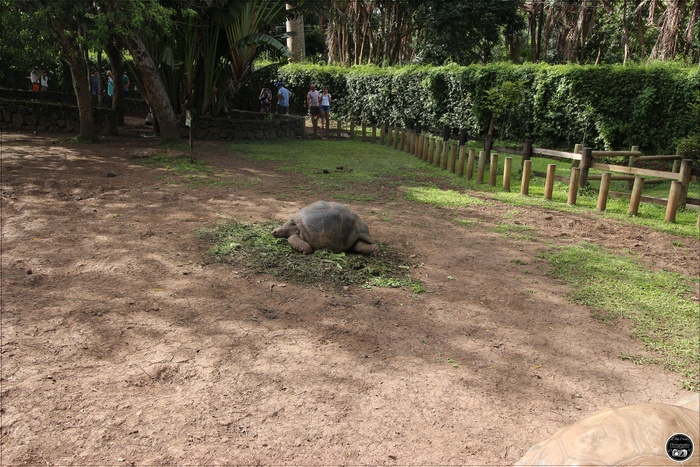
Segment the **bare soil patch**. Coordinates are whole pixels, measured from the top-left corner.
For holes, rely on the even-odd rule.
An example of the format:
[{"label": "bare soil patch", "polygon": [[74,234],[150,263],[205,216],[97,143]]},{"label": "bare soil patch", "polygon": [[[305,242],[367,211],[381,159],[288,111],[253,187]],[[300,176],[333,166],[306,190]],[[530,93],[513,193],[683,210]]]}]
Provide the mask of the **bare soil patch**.
[{"label": "bare soil patch", "polygon": [[[139,136],[144,130],[134,125],[102,145],[56,144],[56,137],[2,133],[2,383],[1,464],[152,465],[256,464],[503,465],[515,463],[535,442],[603,408],[643,402],[673,402],[684,395],[677,375],[656,366],[641,366],[620,358],[620,354],[645,354],[641,344],[630,337],[627,323],[604,324],[591,316],[591,309],[566,302],[568,287],[547,276],[547,264],[537,257],[548,246],[588,241],[614,249],[633,250],[652,267],[698,276],[698,242],[589,216],[519,207],[517,221],[534,229],[535,241],[492,231],[515,208],[501,203],[447,210],[418,204],[393,191],[374,204],[346,203],[368,223],[373,236],[411,257],[428,293],[397,289],[298,285],[209,260],[206,244],[195,232],[221,220],[233,218],[246,222],[286,219],[300,207],[333,194],[301,192],[279,200],[280,186],[299,186],[302,176],[240,158],[215,143],[198,142],[197,156],[222,170],[229,186],[190,188],[164,171],[134,165],[130,158],[155,148],[156,140]],[[463,226],[456,219],[479,221]]]}]

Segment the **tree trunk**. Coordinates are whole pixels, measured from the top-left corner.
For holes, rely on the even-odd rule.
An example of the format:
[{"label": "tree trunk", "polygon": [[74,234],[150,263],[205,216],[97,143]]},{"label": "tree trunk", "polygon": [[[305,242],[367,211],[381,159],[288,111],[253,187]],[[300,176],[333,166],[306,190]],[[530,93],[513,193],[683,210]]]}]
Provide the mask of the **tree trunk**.
[{"label": "tree trunk", "polygon": [[149,99],[149,104],[158,120],[161,132],[161,136],[163,140],[181,140],[178,121],[165,87],[156,65],[145,46],[142,39],[137,33],[130,35],[130,39],[127,44],[131,54],[138,66],[141,73],[143,87],[146,88]]},{"label": "tree trunk", "polygon": [[113,75],[114,83],[114,92],[111,105],[112,110],[117,125],[124,125],[124,95],[122,83],[122,77],[124,73],[124,69],[122,65],[122,58],[120,50],[114,43],[110,43],[105,48]]},{"label": "tree trunk", "polygon": [[[289,34],[287,38],[287,46],[290,51],[290,55],[289,62],[301,62],[305,61],[305,44],[304,21],[303,16],[299,15],[299,16],[287,20],[286,25],[286,29]],[[290,4],[287,4],[285,9],[289,10],[293,8]]]},{"label": "tree trunk", "polygon": [[89,141],[97,141],[97,134],[95,130],[94,120],[92,110],[89,80],[85,78],[88,76],[87,65],[81,53],[81,49],[78,43],[73,36],[69,37],[65,33],[63,25],[55,18],[51,18],[51,24],[52,28],[56,34],[60,45],[64,53],[64,57],[69,66],[79,114],[80,128],[78,139]]}]

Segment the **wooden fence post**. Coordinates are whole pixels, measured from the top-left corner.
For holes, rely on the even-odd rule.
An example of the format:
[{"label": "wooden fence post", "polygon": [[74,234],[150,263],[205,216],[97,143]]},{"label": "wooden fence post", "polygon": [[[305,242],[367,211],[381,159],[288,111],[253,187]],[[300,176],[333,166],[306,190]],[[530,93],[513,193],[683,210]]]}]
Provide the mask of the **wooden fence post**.
[{"label": "wooden fence post", "polygon": [[635,175],[632,191],[630,198],[630,204],[629,208],[628,215],[636,216],[637,215],[643,189],[644,182],[644,178]]},{"label": "wooden fence post", "polygon": [[355,122],[351,120],[350,123],[350,129],[349,134],[351,139],[354,138],[355,132]]},{"label": "wooden fence post", "polygon": [[440,167],[441,162],[442,146],[442,141],[441,141],[437,138],[435,138],[434,154],[433,157],[434,167]]},{"label": "wooden fence post", "polygon": [[467,164],[466,169],[466,178],[470,180],[473,178],[473,172],[475,160],[476,151],[473,147],[469,149]]},{"label": "wooden fence post", "polygon": [[380,128],[380,145],[384,145],[385,144],[386,132],[386,125],[388,124],[384,123]]},{"label": "wooden fence post", "polygon": [[425,135],[423,145],[423,160],[429,163],[432,163],[432,160],[429,161],[428,159],[430,156],[430,150],[429,152],[430,147],[431,139],[430,135]]},{"label": "wooden fence post", "polygon": [[492,153],[490,159],[490,163],[489,182],[489,186],[495,187],[497,178],[498,166],[498,153]]},{"label": "wooden fence post", "polygon": [[401,128],[400,140],[399,149],[402,151],[406,150],[405,149],[405,148],[406,128]]},{"label": "wooden fence post", "polygon": [[460,145],[459,148],[459,155],[457,167],[457,175],[460,177],[464,177],[465,159],[466,146],[464,145]]},{"label": "wooden fence post", "polygon": [[377,126],[376,124],[372,124],[372,128],[371,141],[374,145],[377,141]]},{"label": "wooden fence post", "polygon": [[448,160],[449,144],[449,140],[444,140],[442,144],[442,150],[441,169],[446,170],[448,166]]},{"label": "wooden fence post", "polygon": [[399,135],[399,129],[398,127],[394,127],[394,131],[393,146],[394,149],[398,149]]},{"label": "wooden fence post", "polygon": [[680,197],[682,189],[682,182],[674,180],[671,183],[667,205],[667,208],[665,218],[665,222],[675,222],[676,212],[678,208],[679,204]]},{"label": "wooden fence post", "polygon": [[[577,154],[579,154],[582,152],[582,148],[583,148],[582,144],[575,144],[573,152]],[[575,167],[580,167],[580,161],[578,160],[572,160],[572,168]]]},{"label": "wooden fence post", "polygon": [[582,155],[580,167],[579,187],[583,188],[588,185],[588,174],[592,160],[592,148],[586,147],[582,149],[581,155]]},{"label": "wooden fence post", "polygon": [[340,139],[342,135],[342,123],[339,119],[337,122],[337,138]]},{"label": "wooden fence post", "polygon": [[521,185],[520,194],[526,196],[529,194],[529,186],[531,175],[531,167],[532,161],[528,159],[523,161],[523,165]]},{"label": "wooden fence post", "polygon": [[421,133],[418,136],[418,143],[416,149],[418,159],[423,160],[424,158],[424,151],[425,135]]},{"label": "wooden fence post", "polygon": [[[636,164],[636,160],[637,156],[629,156],[628,161],[628,166],[633,168]],[[626,189],[629,190],[632,188],[632,181],[628,179],[625,183]],[[630,150],[633,151],[639,151],[639,146],[632,146]]]},{"label": "wooden fence post", "polygon": [[597,202],[597,209],[600,211],[605,211],[607,204],[607,200],[609,192],[611,176],[611,172],[606,172],[602,174],[601,179],[598,199]]},{"label": "wooden fence post", "polygon": [[533,156],[533,148],[532,141],[528,139],[524,141],[523,148],[523,156],[521,164],[521,170],[525,169],[524,168],[524,162],[527,160],[531,160],[532,154]]},{"label": "wooden fence post", "polygon": [[450,147],[450,151],[449,168],[450,172],[454,174],[455,173],[456,165],[457,149],[458,145],[451,142],[449,143],[448,143]]},{"label": "wooden fence post", "polygon": [[362,142],[366,142],[366,129],[367,131],[366,123],[363,122],[362,125]]},{"label": "wooden fence post", "polygon": [[480,151],[479,153],[479,157],[477,171],[477,181],[478,185],[483,183],[485,167],[486,156],[486,152],[484,151]]},{"label": "wooden fence post", "polygon": [[509,192],[510,190],[511,179],[512,161],[512,157],[506,157],[504,160],[503,183],[503,190]]},{"label": "wooden fence post", "polygon": [[687,201],[687,197],[692,173],[692,165],[693,161],[690,159],[682,159],[681,164],[679,175],[679,180],[681,184],[681,191],[679,201],[679,206],[685,206]]},{"label": "wooden fence post", "polygon": [[486,135],[484,143],[484,150],[487,158],[490,158],[490,155],[493,144],[493,136],[491,135]]},{"label": "wooden fence post", "polygon": [[569,188],[568,197],[568,205],[575,205],[576,203],[578,191],[578,184],[580,172],[580,167],[572,167],[571,172]]},{"label": "wooden fence post", "polygon": [[429,137],[427,156],[427,161],[430,165],[431,164],[433,163],[435,142],[433,137]]},{"label": "wooden fence post", "polygon": [[549,200],[553,199],[552,198],[553,192],[554,179],[556,168],[556,164],[549,164],[547,168],[545,183],[544,199]]}]

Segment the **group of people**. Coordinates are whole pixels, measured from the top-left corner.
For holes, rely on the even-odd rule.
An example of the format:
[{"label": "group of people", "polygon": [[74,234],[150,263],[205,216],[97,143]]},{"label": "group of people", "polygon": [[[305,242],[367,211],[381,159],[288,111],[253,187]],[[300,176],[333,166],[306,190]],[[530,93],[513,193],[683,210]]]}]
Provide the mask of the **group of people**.
[{"label": "group of people", "polygon": [[[327,131],[329,128],[329,119],[332,100],[328,87],[323,87],[322,93],[318,91],[315,84],[311,84],[310,89],[306,97],[306,105],[310,114],[315,135],[318,128],[318,119],[321,118],[323,126]],[[277,89],[277,99],[276,114],[280,114],[289,115],[290,99],[294,94],[287,89],[280,80],[274,85]],[[272,98],[272,93],[269,88],[263,87],[259,96],[261,114],[271,114]]]},{"label": "group of people", "polygon": [[31,82],[31,90],[35,92],[44,92],[48,90],[48,76],[44,69],[39,70],[37,67],[33,67],[30,72],[29,78]]},{"label": "group of people", "polygon": [[[99,85],[100,77],[98,71],[94,70],[90,77],[90,82],[91,94],[96,98],[99,93]],[[111,97],[114,93],[115,85],[115,80],[112,72],[109,69],[106,73],[107,83],[107,95]],[[122,79],[122,86],[124,94],[124,97],[128,97],[131,84],[130,80],[127,74],[123,72]]]}]

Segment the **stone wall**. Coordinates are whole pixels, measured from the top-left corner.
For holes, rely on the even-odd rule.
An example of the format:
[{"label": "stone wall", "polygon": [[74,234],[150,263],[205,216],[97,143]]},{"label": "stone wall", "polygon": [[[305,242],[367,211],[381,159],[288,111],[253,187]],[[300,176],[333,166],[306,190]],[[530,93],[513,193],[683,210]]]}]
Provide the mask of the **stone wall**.
[{"label": "stone wall", "polygon": [[[270,139],[304,137],[305,121],[304,117],[274,115],[266,116],[256,112],[232,111],[227,118],[201,117],[193,117],[192,127],[195,139],[204,140],[265,140]],[[188,136],[189,128],[183,126],[183,136]]]},{"label": "stone wall", "polygon": [[[0,130],[26,132],[79,132],[79,118],[77,106],[73,105],[75,99],[65,93],[0,90]],[[205,117],[193,117],[193,131],[195,139],[204,140],[259,140],[303,137],[305,126],[304,117],[291,116],[263,115],[258,112],[237,111],[233,110],[225,118]],[[105,133],[110,109],[102,107],[93,107],[93,115],[97,134]],[[134,101],[140,105],[130,105],[125,113],[146,116],[148,110],[144,101],[128,99],[125,101]],[[182,118],[181,134],[184,138],[188,137],[189,131]],[[133,108],[139,108],[136,113]]]},{"label": "stone wall", "polygon": [[[34,100],[10,100],[0,99],[0,129],[4,131],[33,132],[79,132],[80,127],[77,107],[65,104]],[[102,108],[94,108],[93,113],[96,133],[100,133],[107,130],[107,118],[110,110]]]}]

